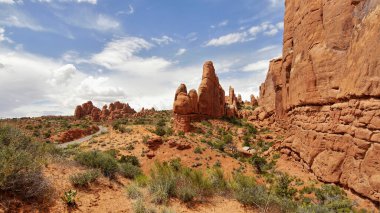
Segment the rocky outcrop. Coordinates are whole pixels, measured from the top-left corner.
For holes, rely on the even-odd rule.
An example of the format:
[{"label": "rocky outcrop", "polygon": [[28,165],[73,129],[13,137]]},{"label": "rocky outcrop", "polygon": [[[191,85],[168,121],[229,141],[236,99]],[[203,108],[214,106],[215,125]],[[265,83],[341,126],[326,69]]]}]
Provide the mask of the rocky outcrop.
[{"label": "rocky outcrop", "polygon": [[173,105],[174,119],[174,130],[188,132],[191,130],[191,122],[209,118],[220,118],[224,116],[236,116],[237,112],[237,99],[232,88],[230,88],[230,95],[225,98],[225,93],[220,84],[213,65],[212,61],[206,61],[203,67],[202,81],[198,89],[198,92],[194,90],[187,91],[186,85],[181,84],[176,91]]},{"label": "rocky outcrop", "polygon": [[133,114],[133,117],[142,117],[154,114],[156,112],[155,108],[147,109],[143,108],[138,112]]},{"label": "rocky outcrop", "polygon": [[257,117],[264,112],[277,122],[281,122],[287,129],[288,136],[282,145],[283,149],[289,150],[322,181],[342,184],[373,200],[380,201],[380,157],[374,157],[380,154],[379,136],[380,132],[380,46],[378,41],[380,37],[380,0],[360,0],[338,1],[316,0],[309,1],[297,0],[285,0],[286,8],[284,26],[284,40],[282,57],[271,61],[267,77],[265,81],[260,88],[259,107],[257,111]]},{"label": "rocky outcrop", "polygon": [[258,101],[254,95],[251,95],[250,98],[250,102],[248,103],[252,104],[250,105],[254,107],[258,106]]},{"label": "rocky outcrop", "polygon": [[59,143],[63,143],[72,141],[95,133],[100,130],[98,126],[92,126],[85,129],[78,129],[80,128],[75,129],[71,129],[67,131],[60,133],[59,134],[52,137],[53,142],[54,141],[56,141]]},{"label": "rocky outcrop", "polygon": [[136,111],[129,106],[129,104],[122,103],[118,101],[115,102],[110,104],[108,108],[105,104],[102,109],[102,110],[94,106],[92,102],[90,101],[89,101],[85,103],[77,106],[74,113],[74,117],[77,119],[81,119],[87,117],[85,116],[89,116],[93,121],[98,122],[102,120],[113,120],[126,117],[136,113]]}]

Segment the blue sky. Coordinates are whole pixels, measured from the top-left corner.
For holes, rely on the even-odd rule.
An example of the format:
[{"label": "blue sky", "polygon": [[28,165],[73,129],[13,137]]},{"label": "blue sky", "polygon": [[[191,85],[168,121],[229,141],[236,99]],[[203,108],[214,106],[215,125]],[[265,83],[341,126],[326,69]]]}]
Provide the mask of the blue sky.
[{"label": "blue sky", "polygon": [[222,85],[226,91],[231,84],[237,93],[241,93],[244,99],[248,99],[250,94],[258,95],[259,85],[264,81],[270,59],[281,56],[282,43],[284,0],[102,0],[0,0],[0,96],[3,101],[0,104],[0,117],[38,116],[43,115],[72,114],[75,106],[87,100],[91,100],[99,107],[106,103],[117,100],[127,102],[137,110],[143,107],[154,107],[160,109],[171,109],[174,93],[180,83],[186,83],[188,88],[198,88],[200,82],[203,62],[207,60],[213,61]]}]

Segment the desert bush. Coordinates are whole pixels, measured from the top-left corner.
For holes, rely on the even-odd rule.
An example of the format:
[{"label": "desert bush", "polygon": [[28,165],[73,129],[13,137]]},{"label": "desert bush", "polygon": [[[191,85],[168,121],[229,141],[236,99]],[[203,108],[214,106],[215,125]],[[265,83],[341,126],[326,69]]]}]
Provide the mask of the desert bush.
[{"label": "desert bush", "polygon": [[207,127],[211,127],[212,125],[209,121],[205,120],[201,121],[201,123],[202,125]]},{"label": "desert bush", "polygon": [[238,126],[242,126],[243,124],[242,120],[235,117],[223,117],[223,121],[224,120],[234,125]]},{"label": "desert bush", "polygon": [[132,165],[140,167],[140,163],[137,157],[132,155],[126,155],[128,156],[122,155],[119,161],[121,163],[128,163]]},{"label": "desert bush", "polygon": [[64,203],[67,205],[71,207],[75,207],[77,204],[76,199],[77,191],[75,190],[70,190],[63,193],[65,194],[60,198],[64,201]]},{"label": "desert bush", "polygon": [[194,149],[194,153],[198,154],[202,154],[203,153],[202,149],[198,146]]},{"label": "desert bush", "polygon": [[120,151],[115,149],[110,149],[103,152],[113,157],[114,158],[116,158],[118,155]]},{"label": "desert bush", "polygon": [[163,128],[165,127],[160,126],[156,126],[155,130],[154,131],[155,134],[159,136],[164,136],[166,133],[165,129]]},{"label": "desert bush", "polygon": [[252,164],[257,170],[260,173],[264,173],[266,170],[266,166],[268,162],[267,162],[265,158],[258,156],[260,155],[255,154],[250,160]]},{"label": "desert bush", "polygon": [[212,187],[215,192],[224,194],[225,193],[228,191],[228,185],[226,180],[224,176],[223,170],[217,167],[215,167],[208,171],[208,178]]},{"label": "desert bush", "polygon": [[137,185],[132,183],[133,184],[128,185],[126,188],[127,193],[128,197],[132,199],[136,199],[142,196],[142,193]]},{"label": "desert bush", "polygon": [[10,126],[0,126],[0,192],[6,192],[20,197],[21,199],[26,200],[33,199],[39,202],[50,200],[53,191],[51,184],[42,174],[42,167],[47,161],[50,151],[56,150],[49,144],[35,142],[29,137],[25,135],[19,130]]},{"label": "desert bush", "polygon": [[76,155],[75,158],[76,161],[85,166],[92,168],[100,169],[105,176],[112,178],[114,178],[115,174],[118,170],[118,164],[115,158],[114,158],[108,154],[98,151],[91,151],[87,152],[82,152]]},{"label": "desert bush", "polygon": [[329,184],[323,184],[321,188],[316,190],[315,194],[320,204],[329,209],[330,211],[335,212],[350,212],[353,206],[353,203],[346,197],[346,193],[339,187],[335,185]]},{"label": "desert bush", "polygon": [[225,134],[222,139],[224,144],[228,144],[232,143],[233,139],[232,135],[230,134]]},{"label": "desert bush", "polygon": [[235,174],[231,182],[230,183],[231,188],[233,191],[235,197],[238,201],[244,205],[253,206],[260,208],[266,206],[268,202],[269,200],[270,202],[270,196],[267,189],[263,186],[262,185],[258,185],[253,177],[243,176],[245,175],[239,174]]},{"label": "desert bush", "polygon": [[136,184],[141,187],[145,187],[147,186],[149,182],[149,178],[145,175],[143,174],[139,174],[141,175],[136,176],[134,180],[135,180]]},{"label": "desert bush", "polygon": [[158,203],[166,203],[170,197],[175,197],[179,199],[184,202],[188,202],[193,200],[197,198],[201,199],[208,196],[213,195],[212,186],[208,179],[201,171],[195,170],[178,165],[178,161],[167,163],[156,163],[154,167],[151,172],[150,176],[149,189],[151,193],[153,198],[153,202]]},{"label": "desert bush", "polygon": [[119,167],[120,173],[125,177],[131,179],[133,179],[142,173],[141,169],[137,166],[133,165],[130,163],[121,163]]},{"label": "desert bush", "polygon": [[146,206],[143,201],[142,199],[138,199],[133,205],[134,213],[154,213],[156,212],[155,209],[147,207]]},{"label": "desert bush", "polygon": [[74,185],[76,187],[85,187],[89,186],[89,184],[97,180],[97,179],[100,175],[100,172],[97,170],[91,170],[83,173],[81,173],[70,176],[70,180],[73,186]]},{"label": "desert bush", "polygon": [[278,196],[281,197],[290,199],[293,198],[297,191],[294,187],[290,186],[293,180],[290,176],[282,173],[281,175],[280,173],[276,179],[275,183],[273,186],[274,193]]},{"label": "desert bush", "polygon": [[246,122],[245,127],[247,130],[247,132],[254,135],[257,134],[258,131],[257,130],[252,124],[247,123]]}]

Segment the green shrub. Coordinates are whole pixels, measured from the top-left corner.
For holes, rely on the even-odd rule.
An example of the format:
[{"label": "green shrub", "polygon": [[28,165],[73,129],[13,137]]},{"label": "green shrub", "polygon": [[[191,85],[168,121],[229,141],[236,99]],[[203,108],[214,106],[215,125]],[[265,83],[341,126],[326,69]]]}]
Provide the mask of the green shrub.
[{"label": "green shrub", "polygon": [[141,166],[139,161],[137,157],[136,156],[128,155],[126,155],[128,156],[122,155],[119,161],[121,163],[128,163],[132,165],[140,167]]},{"label": "green shrub", "polygon": [[227,134],[223,136],[223,143],[225,144],[229,144],[233,142],[233,138],[231,134]]},{"label": "green shrub", "polygon": [[157,123],[156,126],[159,126],[164,127],[166,125],[166,121],[165,120],[161,118]]},{"label": "green shrub", "polygon": [[201,120],[201,124],[207,127],[211,127],[212,125],[209,121],[203,120],[202,122]]},{"label": "green shrub", "polygon": [[198,154],[202,154],[203,153],[202,149],[198,146],[194,149],[194,153]]},{"label": "green shrub", "polygon": [[135,184],[131,184],[127,186],[126,189],[128,197],[132,199],[136,199],[142,196],[142,192],[140,191],[138,186]]},{"label": "green shrub", "polygon": [[65,194],[61,197],[65,204],[71,207],[75,207],[77,204],[76,199],[77,191],[75,190],[70,190],[63,193]]},{"label": "green shrub", "polygon": [[189,202],[197,198],[201,199],[201,198],[209,196],[212,194],[212,187],[206,176],[200,171],[184,167],[180,165],[179,161],[173,161],[169,163],[156,163],[150,174],[149,189],[152,195],[152,201],[155,203],[166,203],[170,197],[175,197],[185,202]]},{"label": "green shrub", "polygon": [[257,130],[253,125],[247,123],[246,125],[245,123],[245,126],[248,132],[249,133],[254,135],[257,134],[258,131]]},{"label": "green shrub", "polygon": [[115,158],[114,158],[108,154],[98,151],[90,151],[88,152],[82,152],[78,154],[75,156],[75,160],[81,164],[90,168],[93,168],[100,169],[105,176],[112,178],[114,178],[115,174],[118,170],[118,164]]},{"label": "green shrub", "polygon": [[145,175],[143,174],[139,174],[141,175],[136,176],[134,180],[135,180],[136,184],[141,187],[145,187],[147,186],[149,182],[149,178]]},{"label": "green shrub", "polygon": [[48,161],[48,156],[53,154],[53,152],[58,152],[58,150],[50,144],[34,142],[31,138],[25,135],[19,130],[10,126],[0,126],[0,193],[6,192],[12,195],[16,195],[23,200],[28,200],[32,199],[38,202],[47,202],[51,200],[51,196],[54,191],[49,181],[42,175],[42,166]]},{"label": "green shrub", "polygon": [[123,163],[121,164],[120,165],[120,173],[125,177],[131,179],[133,179],[142,173],[141,169],[137,166],[135,166],[129,163]]},{"label": "green shrub", "polygon": [[251,147],[249,146],[251,145],[250,142],[251,137],[248,135],[244,135],[243,138],[243,146]]},{"label": "green shrub", "polygon": [[217,160],[213,166],[215,168],[221,168],[221,164],[220,160]]},{"label": "green shrub", "polygon": [[120,151],[115,149],[111,149],[104,152],[104,153],[108,154],[114,158],[116,158]]},{"label": "green shrub", "polygon": [[316,190],[315,194],[320,203],[321,204],[330,210],[334,212],[350,212],[353,206],[353,203],[346,197],[346,193],[339,187],[335,185],[329,184],[323,184],[321,188]]},{"label": "green shrub", "polygon": [[277,196],[290,199],[293,198],[297,191],[296,189],[290,186],[293,180],[291,177],[285,174],[280,174],[276,179],[276,181],[273,187],[274,188],[274,192]]},{"label": "green shrub", "polygon": [[219,167],[214,167],[213,169],[209,170],[208,174],[208,178],[212,187],[215,192],[221,193],[225,193],[228,189],[228,185],[223,172]]},{"label": "green shrub", "polygon": [[76,187],[85,187],[89,186],[89,184],[97,180],[97,179],[100,175],[100,172],[97,170],[91,170],[83,173],[77,174],[70,176],[70,180],[72,184]]},{"label": "green shrub", "polygon": [[252,165],[256,168],[259,173],[264,173],[266,170],[265,166],[267,165],[267,162],[265,158],[261,157],[256,154],[251,158],[250,162],[251,160]]},{"label": "green shrub", "polygon": [[154,131],[155,134],[159,136],[163,136],[167,133],[166,132],[164,128],[160,126],[156,126],[155,130]]},{"label": "green shrub", "polygon": [[253,177],[243,176],[245,175],[240,174],[236,174],[233,178],[231,183],[230,184],[233,191],[234,192],[234,196],[238,201],[244,205],[253,206],[259,208],[263,207],[268,203],[270,195],[269,196],[268,190],[264,187],[266,186],[258,185]]},{"label": "green shrub", "polygon": [[148,209],[145,205],[142,199],[138,199],[133,205],[133,207],[134,213],[154,213],[157,212],[153,209],[149,208]]}]

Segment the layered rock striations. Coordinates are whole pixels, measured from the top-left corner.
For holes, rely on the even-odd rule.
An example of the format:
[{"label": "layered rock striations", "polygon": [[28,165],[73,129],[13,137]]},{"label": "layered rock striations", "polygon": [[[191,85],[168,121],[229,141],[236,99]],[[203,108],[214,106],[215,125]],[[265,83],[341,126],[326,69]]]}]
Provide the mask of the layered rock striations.
[{"label": "layered rock striations", "polygon": [[85,116],[89,116],[93,121],[97,122],[103,120],[113,120],[121,118],[123,118],[132,114],[133,114],[137,112],[129,106],[129,104],[122,103],[118,101],[115,102],[110,104],[109,106],[105,105],[103,106],[102,110],[94,106],[92,102],[90,101],[89,101],[85,103],[77,106],[74,113],[74,117],[77,119],[81,119],[87,117]]},{"label": "layered rock striations", "polygon": [[344,185],[363,195],[376,201],[380,201],[380,132],[380,0],[356,0],[340,1],[318,0],[307,1],[299,0],[286,0],[283,51],[282,58],[271,61],[267,78],[260,88],[259,107],[256,114],[264,111],[287,129],[289,134],[282,147],[292,153],[310,169],[320,180]]},{"label": "layered rock striations", "polygon": [[173,107],[174,117],[174,127],[176,131],[180,131],[189,132],[191,129],[191,122],[209,118],[220,118],[224,116],[236,116],[238,108],[237,109],[238,100],[235,95],[232,87],[229,91],[229,96],[225,97],[225,92],[220,84],[212,62],[209,61],[204,63],[203,70],[202,80],[197,93],[197,91],[193,89],[188,92],[185,84],[181,84],[176,91]]}]

